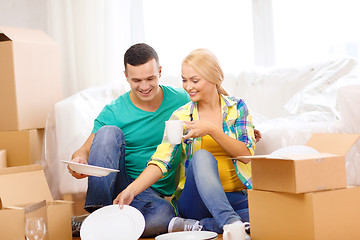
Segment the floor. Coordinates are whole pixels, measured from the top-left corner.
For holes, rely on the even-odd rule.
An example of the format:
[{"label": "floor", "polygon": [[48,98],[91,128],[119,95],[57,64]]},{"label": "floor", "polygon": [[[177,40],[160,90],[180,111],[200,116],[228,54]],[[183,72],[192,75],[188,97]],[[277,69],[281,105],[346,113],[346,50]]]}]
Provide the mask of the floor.
[{"label": "floor", "polygon": [[[140,240],[155,240],[155,238],[140,238]],[[217,240],[222,240],[222,238],[223,240],[222,235],[218,235],[218,236]],[[73,240],[80,240],[82,239],[78,237],[74,237]]]},{"label": "floor", "polygon": [[[72,201],[74,202],[73,207],[73,214],[78,216],[84,214],[86,214],[85,210],[83,208],[84,203],[85,199],[85,195],[83,194],[67,194],[69,195],[64,195],[63,198],[65,200]],[[155,238],[140,238],[140,240],[155,240]],[[218,235],[218,236],[217,240],[223,240],[222,235]],[[79,237],[73,237],[73,240],[81,240],[81,238]]]}]

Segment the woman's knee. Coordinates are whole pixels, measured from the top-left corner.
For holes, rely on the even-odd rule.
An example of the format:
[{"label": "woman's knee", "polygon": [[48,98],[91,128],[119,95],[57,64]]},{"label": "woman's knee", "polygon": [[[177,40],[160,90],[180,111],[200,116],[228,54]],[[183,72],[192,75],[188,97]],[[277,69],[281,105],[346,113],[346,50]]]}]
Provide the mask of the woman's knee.
[{"label": "woman's knee", "polygon": [[213,155],[208,151],[203,149],[200,149],[196,151],[193,156],[190,163],[191,164],[195,167],[200,166],[204,166],[211,164],[217,164],[217,161]]},{"label": "woman's knee", "polygon": [[200,178],[209,179],[209,180],[214,178],[213,177],[219,178],[218,177],[218,163],[215,157],[209,152],[203,149],[199,149],[201,150],[196,151],[193,156],[190,162],[190,165],[189,170],[193,172],[194,177],[199,180]]}]

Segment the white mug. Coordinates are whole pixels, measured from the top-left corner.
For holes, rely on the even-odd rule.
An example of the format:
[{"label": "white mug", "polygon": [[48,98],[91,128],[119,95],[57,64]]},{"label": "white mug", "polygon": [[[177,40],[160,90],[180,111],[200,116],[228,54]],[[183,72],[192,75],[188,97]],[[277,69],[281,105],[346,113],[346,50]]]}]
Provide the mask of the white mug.
[{"label": "white mug", "polygon": [[168,140],[170,144],[180,144],[182,140],[183,135],[184,121],[180,120],[169,120],[165,122],[166,131]]},{"label": "white mug", "polygon": [[223,230],[224,230],[223,235],[223,239],[226,240],[246,240],[246,235],[247,235],[245,231],[245,226],[242,222],[238,221],[238,222],[231,224],[224,225]]}]

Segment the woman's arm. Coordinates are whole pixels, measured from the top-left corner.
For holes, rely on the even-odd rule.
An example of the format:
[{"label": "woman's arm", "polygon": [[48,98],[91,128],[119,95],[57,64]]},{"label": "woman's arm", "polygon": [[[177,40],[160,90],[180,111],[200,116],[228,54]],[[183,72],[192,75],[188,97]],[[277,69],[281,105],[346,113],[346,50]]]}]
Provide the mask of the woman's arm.
[{"label": "woman's arm", "polygon": [[127,205],[131,203],[134,197],[143,191],[148,188],[160,179],[163,175],[161,170],[157,165],[151,164],[144,169],[144,170],[135,181],[134,181],[125,189],[114,199],[113,204],[119,204],[121,208],[122,208],[125,203]]},{"label": "woman's arm", "polygon": [[[210,122],[205,120],[195,120],[193,121],[186,121],[186,128],[190,129],[190,132],[186,135],[185,139],[190,138],[198,137],[202,137],[206,135],[210,135],[229,155],[233,157],[242,156],[248,156],[252,154],[244,142],[238,140],[231,137],[224,133],[222,129]],[[249,162],[249,160],[242,160],[245,164]]]},{"label": "woman's arm", "polygon": [[[232,157],[243,156],[250,156],[251,154],[250,150],[248,148],[244,142],[240,141],[229,136],[222,131],[222,129],[214,128],[215,129],[211,129],[209,135]],[[242,162],[247,163],[251,160],[242,160]]]}]

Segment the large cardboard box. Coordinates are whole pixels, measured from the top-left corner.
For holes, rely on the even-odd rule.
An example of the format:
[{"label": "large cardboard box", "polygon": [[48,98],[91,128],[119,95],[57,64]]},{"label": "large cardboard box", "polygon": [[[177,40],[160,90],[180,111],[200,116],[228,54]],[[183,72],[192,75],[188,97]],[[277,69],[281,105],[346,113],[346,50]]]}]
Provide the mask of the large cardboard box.
[{"label": "large cardboard box", "polygon": [[60,54],[58,44],[46,34],[39,30],[8,27],[0,26],[0,111],[1,115],[0,122],[0,131],[9,130],[18,130],[44,128],[46,120],[49,110],[54,104],[62,99],[62,88],[60,66]]},{"label": "large cardboard box", "polygon": [[322,191],[302,194],[271,192],[270,191],[252,190],[248,190],[249,204],[249,213],[251,228],[251,239],[256,240],[340,240],[356,240],[360,239],[360,209],[359,205],[360,201],[360,187],[349,187],[344,189]]},{"label": "large cardboard box", "polygon": [[345,156],[352,146],[358,139],[360,135],[354,134],[346,134],[321,133],[317,134],[313,134],[306,145],[314,148],[320,152],[320,154],[281,156],[285,158],[274,158],[267,156],[250,156],[251,162],[253,189],[281,192],[298,193],[302,193],[332,189],[346,188],[346,179]]},{"label": "large cardboard box", "polygon": [[44,129],[30,129],[32,130],[10,131],[0,131],[0,149],[5,149],[7,157],[7,166],[10,167],[33,164],[41,160],[42,149],[44,134]]},{"label": "large cardboard box", "polygon": [[[28,205],[46,200],[47,205],[46,208],[47,214],[48,234],[50,240],[72,240],[71,217],[72,202],[56,200],[55,202],[52,197],[41,165],[36,164],[34,165],[30,165],[0,169],[0,195],[2,206],[2,210],[0,210],[0,221],[3,229],[24,229],[24,220],[25,216],[24,210],[18,208],[19,206]],[[18,237],[18,233],[14,233],[14,235],[9,235],[9,231],[0,232],[0,239],[18,239],[24,239],[24,235],[20,238]]]}]

